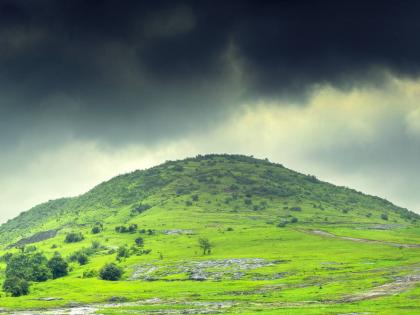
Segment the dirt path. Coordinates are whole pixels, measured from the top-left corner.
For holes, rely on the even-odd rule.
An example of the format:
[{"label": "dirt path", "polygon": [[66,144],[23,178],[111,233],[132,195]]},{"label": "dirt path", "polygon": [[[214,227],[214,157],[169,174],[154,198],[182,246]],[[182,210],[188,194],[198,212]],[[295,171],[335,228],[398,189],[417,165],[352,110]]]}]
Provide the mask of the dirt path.
[{"label": "dirt path", "polygon": [[393,282],[388,283],[375,287],[368,291],[347,296],[337,302],[352,302],[370,299],[398,294],[413,288],[416,284],[420,282],[420,271],[418,274],[414,274],[401,277],[399,277]]},{"label": "dirt path", "polygon": [[346,240],[363,243],[368,243],[381,244],[395,247],[410,248],[420,248],[420,244],[408,244],[392,242],[387,241],[375,240],[360,238],[336,235],[322,230],[298,230],[302,232],[323,236],[326,237],[337,238],[341,239]]}]

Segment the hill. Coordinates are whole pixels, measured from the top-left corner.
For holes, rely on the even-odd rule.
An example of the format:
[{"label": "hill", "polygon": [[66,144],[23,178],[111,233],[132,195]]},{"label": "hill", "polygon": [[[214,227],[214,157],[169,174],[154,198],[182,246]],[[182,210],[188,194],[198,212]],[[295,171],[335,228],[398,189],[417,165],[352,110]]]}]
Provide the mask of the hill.
[{"label": "hill", "polygon": [[[119,308],[108,308],[101,311],[111,314],[135,309],[139,312],[188,310],[193,314],[203,302],[208,310],[227,312],[254,312],[257,307],[267,313],[274,312],[281,305],[289,305],[287,314],[304,309],[315,314],[321,305],[333,313],[338,309],[355,310],[380,308],[381,303],[372,303],[362,294],[369,293],[394,308],[420,306],[411,300],[393,300],[381,291],[380,285],[391,285],[398,294],[407,291],[417,284],[412,281],[420,240],[419,215],[394,205],[386,200],[324,182],[311,175],[304,175],[268,161],[237,155],[205,155],[178,161],[171,161],[155,167],[119,176],[101,184],[81,196],[50,201],[35,207],[2,225],[0,231],[1,255],[39,252],[49,260],[57,251],[69,265],[69,274],[58,279],[30,280],[30,296],[0,297],[0,305],[6,309],[63,307],[62,313],[69,303],[96,303],[114,299]],[[121,281],[111,282],[97,279],[100,268],[111,261],[124,272]],[[401,289],[390,284],[394,276],[410,276]],[[6,280],[8,259],[4,258],[1,278]],[[146,302],[152,298],[159,298],[158,302]],[[314,301],[313,307],[306,305],[308,300]],[[208,248],[201,246],[208,240]],[[80,255],[87,261],[80,262]]]}]

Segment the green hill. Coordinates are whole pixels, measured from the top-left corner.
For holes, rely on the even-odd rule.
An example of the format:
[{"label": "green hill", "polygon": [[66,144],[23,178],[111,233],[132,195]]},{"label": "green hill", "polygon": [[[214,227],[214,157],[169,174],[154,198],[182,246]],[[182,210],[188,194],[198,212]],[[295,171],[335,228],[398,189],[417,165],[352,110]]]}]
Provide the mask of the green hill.
[{"label": "green hill", "polygon": [[[238,155],[208,155],[170,162],[148,169],[119,176],[101,184],[81,196],[50,201],[35,207],[2,225],[0,231],[1,255],[39,252],[49,259],[58,251],[69,263],[69,275],[41,282],[30,279],[30,295],[18,297],[0,296],[0,306],[7,310],[62,307],[56,313],[65,312],[68,305],[114,301],[114,306],[96,306],[104,314],[163,312],[194,312],[203,307],[211,311],[222,313],[256,313],[278,314],[281,307],[286,314],[302,312],[317,314],[360,311],[378,312],[384,304],[393,311],[408,311],[420,307],[418,300],[411,298],[420,294],[415,272],[420,251],[417,247],[420,241],[419,215],[394,205],[386,200],[320,181],[314,176],[301,174],[269,161]],[[98,272],[104,264],[114,262],[124,272],[121,280],[113,282],[99,279]],[[8,259],[4,258],[0,266],[0,281],[6,279]],[[205,255],[199,245],[199,239],[210,241],[210,251]],[[408,277],[403,286],[394,288],[395,277]],[[67,242],[69,234],[83,236],[74,242]],[[392,294],[381,294],[384,284]],[[82,264],[77,259],[86,255],[86,262]]]}]

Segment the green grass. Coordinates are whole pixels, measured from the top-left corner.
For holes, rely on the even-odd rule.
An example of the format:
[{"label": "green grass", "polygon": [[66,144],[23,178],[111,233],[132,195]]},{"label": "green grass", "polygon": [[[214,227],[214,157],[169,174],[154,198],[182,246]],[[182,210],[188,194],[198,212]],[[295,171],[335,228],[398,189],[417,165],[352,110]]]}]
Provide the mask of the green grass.
[{"label": "green grass", "polygon": [[[65,257],[97,240],[106,248],[90,256],[89,264],[82,266],[71,262],[72,271],[66,277],[41,283],[32,283],[29,296],[14,298],[2,293],[0,297],[0,308],[10,310],[63,307],[70,303],[105,303],[114,297],[124,298],[135,304],[122,304],[117,308],[104,308],[100,314],[116,314],[193,309],[204,307],[200,303],[232,303],[220,310],[227,314],[334,314],[358,312],[370,312],[374,314],[415,314],[419,307],[420,287],[415,283],[395,295],[348,303],[343,298],[368,291],[378,286],[395,281],[396,277],[420,272],[420,248],[399,248],[382,244],[362,243],[310,234],[303,230],[321,229],[337,235],[413,244],[420,244],[420,229],[418,216],[377,197],[368,196],[346,188],[334,186],[265,161],[238,156],[207,156],[199,158],[167,163],[147,171],[138,171],[118,177],[98,186],[83,196],[51,202],[37,207],[0,227],[1,254],[17,251],[6,247],[22,238],[50,229],[59,229],[58,234],[53,238],[33,244],[50,258],[57,250]],[[192,262],[229,259],[230,258],[260,258],[273,264],[249,270],[231,270],[220,275],[219,280],[193,281],[186,272],[177,268]],[[124,269],[123,280],[114,282],[105,281],[95,278],[82,279],[83,271],[98,270],[108,262],[115,262]],[[132,256],[120,262],[116,262],[116,254],[109,254],[109,250],[122,245],[133,245],[136,237],[144,237],[145,248],[153,250],[149,255]],[[129,280],[133,272],[140,265],[150,265],[168,274],[155,273],[155,281]],[[115,233],[115,226],[136,223],[139,229],[152,229],[156,231],[153,235],[134,233]],[[64,242],[65,235],[71,231],[81,232],[86,236],[82,242],[68,244]],[[212,254],[203,256],[197,240],[202,237],[208,238],[213,245]],[[194,235],[166,235],[165,231],[176,229],[192,230]],[[149,204],[151,208],[140,214],[133,215],[131,210],[140,204]],[[104,231],[94,235],[89,232],[97,220],[104,224]],[[5,262],[0,264],[0,283],[4,280]],[[243,272],[241,278],[233,281],[231,272]],[[374,230],[372,226],[384,225],[388,230]],[[285,219],[289,222],[284,228],[276,225]],[[218,267],[205,271],[215,273],[222,272]],[[38,300],[46,297],[60,298],[52,301]],[[381,219],[382,212],[388,214],[388,221]],[[143,301],[157,298],[161,299],[154,303]],[[290,223],[292,217],[299,218],[297,223]],[[198,201],[193,201],[193,195],[198,195]],[[293,211],[295,207],[300,207],[301,211]]]}]

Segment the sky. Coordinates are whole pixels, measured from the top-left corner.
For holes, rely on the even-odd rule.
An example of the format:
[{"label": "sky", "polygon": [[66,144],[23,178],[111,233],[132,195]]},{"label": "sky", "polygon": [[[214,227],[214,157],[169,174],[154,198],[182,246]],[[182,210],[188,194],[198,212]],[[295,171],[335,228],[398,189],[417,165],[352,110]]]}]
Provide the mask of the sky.
[{"label": "sky", "polygon": [[101,182],[119,174],[150,167],[165,161],[209,153],[236,153],[265,158],[306,174],[314,174],[320,179],[382,197],[420,214],[420,20],[418,16],[420,4],[413,1],[179,1],[79,0],[65,1],[43,0],[0,0],[0,224],[37,204],[54,198],[79,195]]}]

